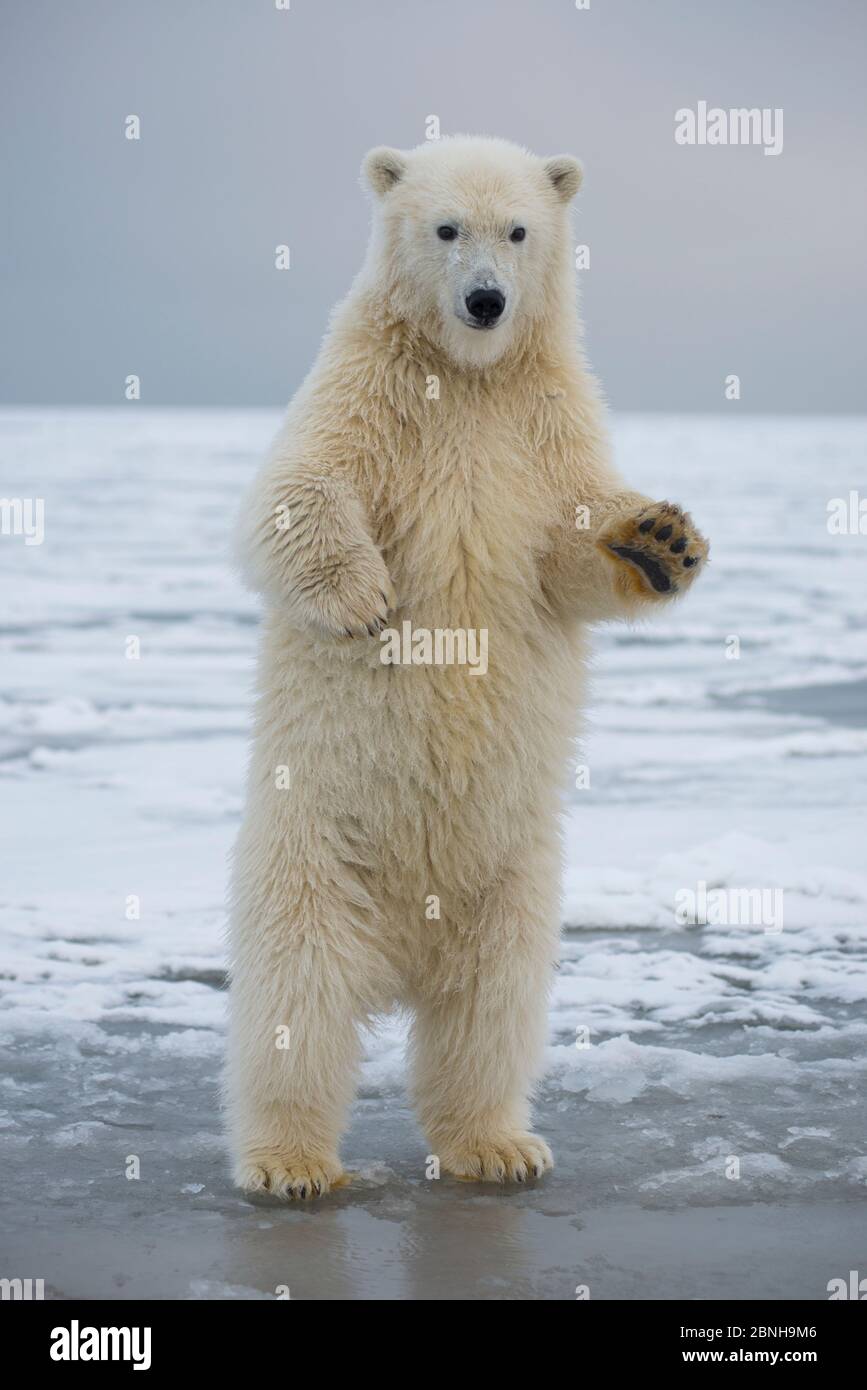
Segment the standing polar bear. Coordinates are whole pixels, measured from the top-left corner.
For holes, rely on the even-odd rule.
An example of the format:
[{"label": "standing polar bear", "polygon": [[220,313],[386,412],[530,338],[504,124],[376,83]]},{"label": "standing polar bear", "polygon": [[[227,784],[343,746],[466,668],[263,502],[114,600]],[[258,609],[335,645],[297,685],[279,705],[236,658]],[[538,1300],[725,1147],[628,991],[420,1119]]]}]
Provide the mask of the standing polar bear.
[{"label": "standing polar bear", "polygon": [[[356,1081],[360,1025],[399,1005],[411,1011],[413,1088],[419,1118],[443,1168],[463,1177],[520,1182],[553,1166],[549,1147],[529,1127],[529,1096],[544,1050],[547,994],[558,949],[560,856],[557,819],[582,681],[586,624],[642,615],[690,587],[708,551],[686,512],[628,490],[611,465],[601,404],[580,348],[568,207],[581,182],[581,166],[571,157],[540,159],[500,139],[451,138],[410,151],[375,148],[362,167],[376,207],[366,264],[340,307],[245,509],[242,544],[247,573],[266,601],[247,810],[236,851],[231,938],[231,1015],[226,1095],[237,1183],[295,1198],[319,1195],[342,1181],[338,1147]],[[486,641],[486,662],[459,659]]]}]

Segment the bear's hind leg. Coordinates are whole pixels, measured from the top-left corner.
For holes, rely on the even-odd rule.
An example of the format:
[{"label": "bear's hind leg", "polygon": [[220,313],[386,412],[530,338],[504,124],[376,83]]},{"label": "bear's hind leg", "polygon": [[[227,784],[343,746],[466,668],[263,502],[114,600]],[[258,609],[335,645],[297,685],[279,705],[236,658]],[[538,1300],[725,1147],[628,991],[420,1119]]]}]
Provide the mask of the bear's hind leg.
[{"label": "bear's hind leg", "polygon": [[[526,877],[510,871],[486,894],[472,920],[436,925],[450,934],[441,944],[453,977],[441,993],[427,993],[417,1002],[412,1041],[415,1095],[421,1124],[443,1167],[461,1177],[501,1182],[537,1177],[554,1165],[547,1143],[529,1129],[529,1094],[541,1064],[547,1025],[547,1003],[558,936],[556,910],[557,867],[552,863],[549,870]],[[464,958],[459,973],[453,971],[458,955]]]},{"label": "bear's hind leg", "polygon": [[369,960],[362,906],[348,879],[341,892],[341,865],[326,876],[292,867],[282,875],[264,875],[259,864],[259,875],[245,894],[243,873],[232,930],[231,1018],[226,1085],[229,1126],[236,1184],[248,1191],[266,1191],[282,1197],[310,1198],[323,1194],[344,1180],[337,1150],[354,1090],[360,1050],[357,1025],[368,1015],[375,977],[383,978],[382,963]]}]

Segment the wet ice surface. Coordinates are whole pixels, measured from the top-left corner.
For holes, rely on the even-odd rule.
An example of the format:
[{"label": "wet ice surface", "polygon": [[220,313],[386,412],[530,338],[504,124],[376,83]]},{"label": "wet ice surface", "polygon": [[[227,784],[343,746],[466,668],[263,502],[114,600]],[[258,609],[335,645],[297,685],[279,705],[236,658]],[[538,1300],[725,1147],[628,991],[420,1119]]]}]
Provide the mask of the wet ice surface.
[{"label": "wet ice surface", "polygon": [[[688,503],[713,542],[713,562],[689,601],[643,629],[609,628],[596,633],[592,701],[576,763],[588,767],[590,786],[574,792],[565,813],[564,948],[552,1002],[548,1067],[537,1114],[559,1165],[546,1181],[510,1192],[424,1177],[428,1149],[405,1101],[401,1021],[389,1019],[371,1040],[345,1154],[353,1183],[313,1209],[243,1199],[227,1182],[216,1095],[224,1021],[222,929],[227,858],[240,812],[257,611],[226,563],[231,517],[278,419],[269,413],[149,413],[132,406],[117,412],[0,414],[3,495],[46,498],[45,544],[0,537],[0,792],[3,809],[0,1128],[2,1276],[43,1278],[52,1297],[263,1298],[287,1284],[293,1298],[573,1298],[580,1284],[595,1298],[825,1298],[827,1281],[865,1265],[867,1173],[864,1126],[867,875],[864,804],[867,761],[867,537],[829,535],[826,502],[865,487],[866,421],[623,418],[616,425],[619,461],[634,486]],[[764,889],[772,918],[782,889],[783,923],[683,925],[674,916],[680,893]],[[126,659],[128,638],[140,639],[141,659]],[[132,1155],[140,1160],[140,1180],[125,1177]]]}]

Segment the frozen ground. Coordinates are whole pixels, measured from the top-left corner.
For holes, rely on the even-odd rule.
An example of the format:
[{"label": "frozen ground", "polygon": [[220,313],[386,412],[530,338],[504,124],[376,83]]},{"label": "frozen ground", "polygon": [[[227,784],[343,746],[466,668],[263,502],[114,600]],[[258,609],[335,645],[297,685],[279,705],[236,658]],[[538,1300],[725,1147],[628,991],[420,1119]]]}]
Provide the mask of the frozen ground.
[{"label": "frozen ground", "polygon": [[[827,1281],[867,1264],[865,1109],[867,962],[867,792],[867,537],[829,535],[827,501],[866,487],[867,420],[627,419],[617,422],[618,457],[634,485],[687,502],[713,542],[713,563],[687,604],[640,632],[613,628],[597,633],[593,701],[578,762],[590,773],[566,810],[565,944],[551,1012],[549,1068],[537,1113],[559,1163],[547,1181],[514,1192],[425,1179],[426,1146],[405,1104],[400,1023],[391,1020],[370,1040],[362,1090],[345,1148],[354,1183],[316,1208],[247,1201],[227,1183],[216,1098],[224,1015],[222,926],[226,857],[238,820],[257,613],[226,565],[227,537],[240,492],[278,421],[272,414],[147,412],[132,404],[114,413],[5,412],[0,417],[2,495],[46,498],[44,545],[0,536],[0,794],[2,801],[0,1080],[0,1276],[43,1278],[52,1297],[263,1298],[287,1284],[294,1298],[571,1298],[585,1284],[593,1298],[825,1298]],[[709,926],[678,924],[675,905],[702,883],[713,889],[782,890],[783,921],[734,925],[731,897]],[[126,658],[128,638],[140,638],[140,660]],[[125,1177],[136,1155],[141,1178]]]}]

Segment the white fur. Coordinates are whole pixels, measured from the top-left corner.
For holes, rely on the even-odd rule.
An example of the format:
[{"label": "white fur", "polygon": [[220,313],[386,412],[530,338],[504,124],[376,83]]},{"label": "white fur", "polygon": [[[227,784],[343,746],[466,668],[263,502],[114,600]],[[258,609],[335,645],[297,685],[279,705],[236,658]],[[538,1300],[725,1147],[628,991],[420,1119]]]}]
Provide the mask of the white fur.
[{"label": "white fur", "polygon": [[[359,1024],[399,1004],[413,1010],[413,1089],[421,1122],[445,1169],[467,1176],[520,1179],[551,1166],[547,1145],[529,1131],[529,1094],[545,1038],[546,998],[558,943],[559,853],[556,817],[581,695],[585,623],[647,611],[660,600],[634,566],[612,555],[611,538],[632,532],[648,500],[624,488],[610,464],[602,408],[580,351],[567,203],[580,182],[580,166],[567,156],[545,162],[501,140],[455,138],[410,151],[373,150],[363,169],[375,200],[373,233],[365,266],[341,306],[244,511],[242,548],[248,573],[265,598],[257,709],[246,813],[236,852],[231,940],[232,976],[228,1103],[237,1180],[244,1187],[308,1196],[341,1180],[338,1144],[355,1083]],[[388,605],[390,627],[488,629],[488,672],[474,679],[463,666],[383,666],[377,629]],[[459,314],[466,286],[486,273],[507,288],[507,313],[492,331],[473,330]],[[446,221],[460,227],[458,242],[440,242],[435,229]],[[575,527],[576,506],[589,507],[590,528]],[[280,766],[290,769],[290,789],[276,786]],[[508,240],[516,223],[528,229],[523,243]],[[432,896],[440,900],[439,920],[425,914]],[[288,1047],[276,1046],[279,1028],[289,1029]]]}]

